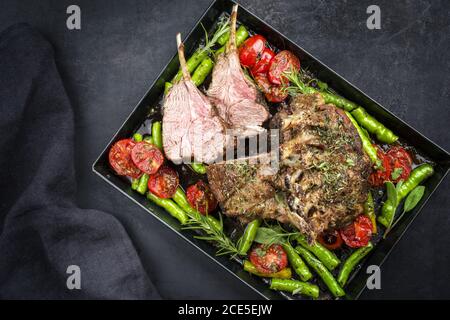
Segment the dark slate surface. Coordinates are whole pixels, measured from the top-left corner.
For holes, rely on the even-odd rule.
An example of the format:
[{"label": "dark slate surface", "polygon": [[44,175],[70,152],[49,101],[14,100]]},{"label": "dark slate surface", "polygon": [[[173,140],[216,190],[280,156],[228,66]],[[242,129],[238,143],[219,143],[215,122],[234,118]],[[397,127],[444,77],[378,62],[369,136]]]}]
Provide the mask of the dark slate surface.
[{"label": "dark slate surface", "polygon": [[[99,179],[91,171],[91,164],[175,51],[174,35],[178,32],[187,33],[208,5],[210,0],[172,1],[23,1],[1,0],[0,5],[0,30],[16,22],[28,22],[39,29],[55,46],[58,65],[75,111],[76,131],[76,163],[78,190],[77,199],[80,207],[100,209],[111,212],[123,223],[139,252],[149,275],[165,298],[219,298],[252,299],[257,295],[192,248]],[[450,63],[448,52],[450,46],[450,7],[448,1],[386,1],[318,1],[244,0],[242,4],[295,41],[375,99],[437,143],[450,151],[449,133]],[[447,179],[414,223],[382,268],[382,290],[365,292],[362,297],[366,299],[387,298],[450,298],[450,257],[447,253],[450,246],[450,215],[449,179]],[[69,31],[66,27],[66,7],[75,3],[81,6],[82,14],[82,31]],[[366,26],[366,6],[376,3],[382,9],[382,30],[368,30]]]}]

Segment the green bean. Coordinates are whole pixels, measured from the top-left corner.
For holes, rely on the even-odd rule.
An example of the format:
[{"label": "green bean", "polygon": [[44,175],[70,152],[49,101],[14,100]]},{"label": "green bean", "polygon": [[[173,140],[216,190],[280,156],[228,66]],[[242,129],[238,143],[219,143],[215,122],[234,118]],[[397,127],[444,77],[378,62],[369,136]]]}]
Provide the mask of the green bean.
[{"label": "green bean", "polygon": [[184,211],[190,215],[196,215],[200,214],[197,210],[191,207],[189,203],[185,193],[181,188],[182,187],[178,187],[175,193],[172,198]]},{"label": "green bean", "polygon": [[369,242],[367,246],[363,247],[360,248],[353,252],[350,256],[344,263],[340,271],[337,279],[340,285],[343,287],[346,283],[350,274],[356,265],[373,249],[373,245]]},{"label": "green bean", "polygon": [[171,87],[173,86],[171,82],[165,82],[164,91],[164,95],[167,95]]},{"label": "green bean", "polygon": [[289,279],[292,277],[292,273],[291,268],[287,267],[277,272],[271,273],[268,274],[259,272],[253,264],[249,261],[248,260],[244,260],[243,267],[244,270],[260,277],[264,277],[285,279]]},{"label": "green bean", "polygon": [[356,129],[361,140],[363,148],[366,153],[369,157],[372,163],[377,167],[381,166],[381,162],[377,155],[377,150],[373,145],[368,136],[364,134],[364,133],[356,121],[350,113],[351,112],[345,111],[346,114]]},{"label": "green bean", "polygon": [[302,235],[298,235],[295,239],[301,246],[310,251],[325,265],[325,267],[331,271],[335,269],[340,263],[340,261],[335,254],[323,246],[317,241],[313,244],[309,244],[305,237]]},{"label": "green bean", "polygon": [[[192,73],[197,67],[201,62],[202,60],[208,56],[208,51],[203,49],[204,48],[198,48],[194,53],[186,62],[187,69],[189,73]],[[171,82],[174,83],[179,81],[182,77],[182,72],[181,67],[178,72],[174,77]]]},{"label": "green bean", "polygon": [[381,224],[389,229],[392,224],[395,214],[397,208],[402,199],[406,197],[408,194],[410,192],[422,182],[432,175],[434,171],[433,167],[429,164],[422,164],[413,170],[407,180],[403,182],[400,186],[397,191],[397,203],[392,203],[389,199],[383,204],[380,217],[378,215],[378,220]]},{"label": "green bean", "polygon": [[355,103],[346,99],[345,98],[338,95],[327,92],[325,92],[321,91],[320,93],[326,104],[327,103],[333,104],[340,108],[344,109],[345,111],[349,112],[359,107],[356,103]]},{"label": "green bean", "polygon": [[336,297],[340,297],[345,295],[344,291],[328,269],[324,265],[321,261],[316,258],[313,254],[301,246],[297,246],[295,249],[311,268],[313,268],[315,271],[321,278],[332,294]]},{"label": "green bean", "polygon": [[377,219],[379,223],[380,223],[388,229],[391,225],[396,212],[397,206],[397,205],[392,203],[391,201],[387,200],[383,205],[381,210],[381,214],[379,215]]},{"label": "green bean", "polygon": [[300,278],[303,281],[307,281],[311,279],[312,278],[312,274],[307,266],[295,250],[290,244],[291,243],[284,243],[283,247],[287,254],[290,264],[296,273]]},{"label": "green bean", "polygon": [[157,121],[152,124],[152,130],[151,128],[152,134],[153,144],[162,150],[163,145],[162,140],[162,132],[161,128],[162,126],[160,121]]},{"label": "green bean", "polygon": [[138,186],[139,182],[139,178],[136,178],[132,179],[131,189],[134,190],[136,190]]},{"label": "green bean", "polygon": [[148,192],[147,195],[147,199],[148,199],[164,209],[171,215],[178,220],[181,224],[185,224],[188,220],[188,216],[173,200],[169,199],[162,199],[156,196],[150,192]]},{"label": "green bean", "polygon": [[365,202],[364,205],[364,213],[369,217],[371,221],[373,226],[372,231],[373,235],[377,233],[376,216],[375,212],[374,203],[373,197],[371,191],[368,192],[368,197]]},{"label": "green bean", "polygon": [[217,42],[218,42],[218,44],[222,46],[226,44],[229,39],[230,35],[230,32],[229,31],[225,33],[220,37],[219,38]]},{"label": "green bean", "polygon": [[422,182],[432,175],[434,171],[433,167],[429,164],[422,164],[413,170],[407,180],[402,184],[398,190],[398,199],[402,199],[407,196],[410,192]]},{"label": "green bean", "polygon": [[145,173],[140,177],[139,181],[138,186],[135,190],[141,194],[145,194],[146,190],[147,192],[148,185],[149,175]]},{"label": "green bean", "polygon": [[143,138],[142,134],[138,133],[135,133],[133,136],[133,140],[135,140],[136,142],[140,142],[144,139]]},{"label": "green bean", "polygon": [[284,291],[292,293],[299,293],[303,295],[311,297],[315,299],[319,297],[319,290],[318,286],[310,283],[293,280],[283,279],[279,279],[275,278],[271,280],[270,289],[275,290]]},{"label": "green bean", "polygon": [[143,139],[143,141],[148,142],[146,143],[154,144],[153,138],[150,136],[145,136]]},{"label": "green bean", "polygon": [[207,214],[209,215],[206,215],[206,218],[215,229],[216,227],[216,230],[221,231],[223,230],[223,226],[222,226],[221,222],[211,215]]},{"label": "green bean", "polygon": [[236,47],[238,47],[248,38],[249,34],[249,33],[245,26],[243,25],[241,25],[237,28],[236,33]]},{"label": "green bean", "polygon": [[[237,46],[243,42],[248,36],[249,35],[247,29],[242,25],[241,25],[237,28],[236,33],[236,38]],[[217,40],[218,44],[222,46],[226,44],[228,42],[230,35],[230,31],[229,31],[225,33]]]},{"label": "green bean", "polygon": [[247,224],[246,228],[238,243],[238,251],[239,255],[246,255],[248,250],[249,250],[256,236],[259,227],[261,223],[261,219],[256,219]]},{"label": "green bean", "polygon": [[201,174],[206,174],[207,170],[207,168],[204,164],[200,163],[197,163],[195,162],[190,164],[191,168],[195,171],[194,172]]},{"label": "green bean", "polygon": [[202,84],[213,68],[214,64],[210,57],[206,57],[195,70],[192,76],[192,80],[195,85],[198,86]]},{"label": "green bean", "polygon": [[358,123],[363,127],[369,132],[375,135],[379,141],[390,144],[398,140],[398,136],[397,136],[390,130],[378,121],[372,116],[366,112],[366,110],[361,107],[359,107],[351,111],[351,113]]},{"label": "green bean", "polygon": [[[192,208],[187,199],[185,192],[179,187],[178,187],[173,197],[172,198],[179,207],[191,217],[195,217],[200,214],[196,209]],[[205,216],[209,221],[211,225],[215,228],[220,231],[222,230],[222,224],[217,219],[210,215]]]},{"label": "green bean", "polygon": [[[236,47],[238,47],[246,40],[249,35],[249,34],[246,28],[242,25],[236,30]],[[227,39],[221,48],[220,48],[215,52],[215,56],[217,56],[225,51]]]}]

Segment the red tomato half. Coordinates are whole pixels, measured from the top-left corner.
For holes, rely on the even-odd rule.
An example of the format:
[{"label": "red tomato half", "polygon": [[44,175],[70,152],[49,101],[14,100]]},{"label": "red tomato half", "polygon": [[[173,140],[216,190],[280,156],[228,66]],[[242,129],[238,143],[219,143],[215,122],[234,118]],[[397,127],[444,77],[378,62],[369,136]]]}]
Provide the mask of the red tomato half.
[{"label": "red tomato half", "polygon": [[265,74],[269,69],[270,63],[275,54],[271,49],[267,48],[265,48],[261,54],[260,58],[257,60],[255,64],[251,70],[252,75],[263,74]]},{"label": "red tomato half", "polygon": [[330,250],[334,250],[339,248],[342,246],[343,242],[342,238],[339,233],[339,232],[335,230],[331,232],[325,232],[319,235],[318,239],[317,237],[318,242]]},{"label": "red tomato half", "polygon": [[245,41],[239,49],[239,58],[242,66],[252,68],[260,58],[265,48],[266,40],[263,36],[259,35],[254,35]]},{"label": "red tomato half", "polygon": [[274,85],[270,83],[268,79],[266,74],[259,74],[253,77],[258,86],[260,90],[264,93],[267,100],[275,103],[284,101],[287,98],[288,94],[287,92],[282,90],[281,86]]},{"label": "red tomato half", "polygon": [[300,68],[300,61],[291,51],[285,50],[278,53],[271,61],[268,73],[268,78],[273,84],[280,85],[288,82],[286,78],[283,75],[284,72],[288,72],[293,69],[298,71]]},{"label": "red tomato half", "polygon": [[274,86],[276,85],[272,86],[269,92],[265,94],[266,99],[271,102],[276,103],[278,103],[284,101],[288,96],[288,95],[287,91],[284,91],[281,86]]},{"label": "red tomato half", "polygon": [[110,150],[109,155],[109,162],[111,166],[118,175],[122,175],[129,176],[133,178],[139,177],[142,173],[134,164],[131,158],[131,149],[135,146],[135,142],[131,139],[124,139],[115,143]]},{"label": "red tomato half", "polygon": [[200,180],[195,184],[188,187],[186,191],[187,198],[190,205],[204,215],[208,214],[212,212],[216,209],[218,203],[207,184]]},{"label": "red tomato half", "polygon": [[383,168],[375,171],[369,176],[369,182],[374,186],[382,186],[385,181],[391,181],[395,183],[399,182],[401,180],[405,181],[409,176],[411,172],[412,168],[412,159],[410,155],[403,147],[397,146],[392,147],[385,153],[382,149],[377,146],[377,154],[383,165]]},{"label": "red tomato half", "polygon": [[397,159],[410,165],[412,165],[413,162],[411,156],[403,147],[398,146],[394,146],[390,148],[386,154],[390,157],[396,159]]},{"label": "red tomato half", "polygon": [[268,274],[277,272],[283,269],[287,266],[288,262],[287,254],[284,250],[281,245],[277,244],[272,244],[271,246],[267,246],[260,244],[256,244],[252,249],[249,254],[249,259],[259,272]]},{"label": "red tomato half", "polygon": [[371,173],[369,177],[369,183],[373,186],[378,186],[378,187],[383,185],[385,181],[389,181],[391,176],[391,165],[389,159],[384,152],[379,146],[376,146],[377,150],[377,155],[380,160],[381,160],[382,164],[382,168],[379,169]]},{"label": "red tomato half", "polygon": [[179,184],[179,178],[177,172],[173,169],[166,166],[162,166],[158,171],[158,172],[150,176],[148,182],[148,187],[150,191],[157,196],[161,198],[171,198],[175,193]]},{"label": "red tomato half", "polygon": [[156,173],[163,163],[164,161],[164,157],[162,153],[155,145],[143,141],[138,143],[132,148],[131,153],[131,158],[134,164],[142,171],[150,175]]},{"label": "red tomato half", "polygon": [[341,236],[346,245],[352,248],[357,248],[366,246],[370,240],[372,235],[373,226],[371,221],[368,217],[364,215],[359,215],[355,220],[355,221],[346,227],[340,230]]},{"label": "red tomato half", "polygon": [[401,180],[405,181],[409,176],[411,172],[412,168],[412,159],[409,153],[403,148],[399,146],[394,146],[386,153],[386,157],[390,160],[391,172],[390,180],[395,183],[399,182]]}]

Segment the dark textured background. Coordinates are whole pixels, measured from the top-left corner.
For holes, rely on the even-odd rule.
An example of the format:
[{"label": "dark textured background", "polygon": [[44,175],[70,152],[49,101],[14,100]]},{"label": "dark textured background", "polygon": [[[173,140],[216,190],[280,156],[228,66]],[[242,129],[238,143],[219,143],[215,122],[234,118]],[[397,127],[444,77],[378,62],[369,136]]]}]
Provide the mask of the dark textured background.
[{"label": "dark textured background", "polygon": [[[0,31],[14,22],[27,22],[39,29],[54,45],[59,68],[75,112],[76,138],[76,164],[78,188],[78,204],[85,208],[96,208],[113,213],[125,226],[140,254],[149,275],[165,298],[220,298],[251,299],[259,296],[176,236],[169,230],[107,185],[91,172],[91,164],[176,50],[174,38],[176,32],[188,32],[209,4],[211,0],[165,1],[28,1],[0,0]],[[243,0],[242,4],[296,42],[376,100],[440,145],[450,151],[449,133],[450,71],[450,2],[446,0],[438,1],[358,1],[330,1],[318,0],[292,1],[270,0],[259,1]],[[449,190],[450,182],[448,178],[416,220],[382,267],[382,289],[364,293],[362,299],[387,298],[450,298],[450,250],[450,203]],[[81,7],[82,27],[81,31],[69,31],[66,27],[66,7],[71,4],[77,4]],[[382,15],[382,30],[368,30],[366,26],[366,7],[371,4],[380,5]]]}]

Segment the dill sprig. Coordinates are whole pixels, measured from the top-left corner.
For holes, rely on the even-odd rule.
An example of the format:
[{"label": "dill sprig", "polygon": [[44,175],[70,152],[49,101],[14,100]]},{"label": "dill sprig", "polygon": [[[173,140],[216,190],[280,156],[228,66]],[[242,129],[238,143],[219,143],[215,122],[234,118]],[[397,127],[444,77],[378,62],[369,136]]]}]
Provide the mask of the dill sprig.
[{"label": "dill sprig", "polygon": [[219,213],[220,230],[205,216],[197,212],[189,212],[188,215],[189,219],[183,228],[183,229],[198,230],[202,231],[206,235],[202,236],[195,236],[196,240],[197,239],[209,241],[213,241],[218,248],[216,255],[230,255],[233,257],[239,252],[235,244],[227,237],[223,231],[223,222],[222,217]]}]

